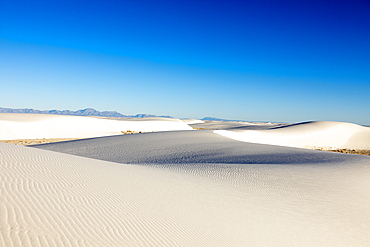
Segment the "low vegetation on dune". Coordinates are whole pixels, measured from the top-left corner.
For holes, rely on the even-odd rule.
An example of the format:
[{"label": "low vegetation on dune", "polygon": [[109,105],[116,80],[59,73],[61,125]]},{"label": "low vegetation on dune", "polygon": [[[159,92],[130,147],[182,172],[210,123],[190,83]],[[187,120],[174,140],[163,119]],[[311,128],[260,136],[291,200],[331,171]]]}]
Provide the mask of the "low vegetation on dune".
[{"label": "low vegetation on dune", "polygon": [[363,150],[347,149],[336,149],[330,150],[318,149],[316,150],[324,151],[335,152],[351,154],[364,155],[370,155],[370,150]]},{"label": "low vegetation on dune", "polygon": [[21,146],[29,145],[33,145],[49,143],[60,142],[75,140],[79,139],[81,138],[45,138],[41,139],[26,139],[8,140],[0,140],[0,142],[13,144],[18,145],[23,145]]},{"label": "low vegetation on dune", "polygon": [[129,130],[125,131],[121,131],[121,133],[125,135],[130,134],[142,133],[142,131],[134,131]]}]

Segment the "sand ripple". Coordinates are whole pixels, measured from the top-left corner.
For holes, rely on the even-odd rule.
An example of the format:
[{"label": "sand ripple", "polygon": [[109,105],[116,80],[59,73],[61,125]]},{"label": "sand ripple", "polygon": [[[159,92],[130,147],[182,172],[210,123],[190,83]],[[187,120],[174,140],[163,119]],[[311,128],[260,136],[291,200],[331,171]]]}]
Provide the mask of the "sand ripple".
[{"label": "sand ripple", "polygon": [[30,148],[0,143],[0,246],[7,246],[369,246],[370,212],[368,208],[370,204],[370,158],[346,155],[346,160],[318,165],[312,164],[208,164],[204,163],[190,164],[168,164],[149,166],[119,164]]}]

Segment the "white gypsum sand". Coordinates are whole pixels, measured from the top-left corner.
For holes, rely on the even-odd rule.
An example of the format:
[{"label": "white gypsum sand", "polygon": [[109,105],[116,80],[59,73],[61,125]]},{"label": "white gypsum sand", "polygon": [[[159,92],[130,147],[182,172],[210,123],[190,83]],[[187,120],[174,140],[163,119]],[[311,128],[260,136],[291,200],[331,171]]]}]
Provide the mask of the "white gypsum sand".
[{"label": "white gypsum sand", "polygon": [[[240,142],[208,131],[199,130],[146,133],[138,135],[120,135],[27,147],[0,143],[0,246],[370,246],[370,237],[368,233],[370,228],[370,157],[326,152],[297,148]],[[308,129],[313,133],[320,131],[322,137],[331,137],[332,128],[323,124],[310,124]],[[357,138],[367,136],[363,131],[353,131],[347,141],[357,142]],[[283,128],[287,137],[303,132],[292,127]],[[144,119],[142,123],[161,122],[161,119]],[[122,123],[138,121],[122,119]],[[367,139],[363,139],[361,144],[366,146]],[[233,128],[249,127],[229,125]],[[342,126],[338,129],[344,131],[348,128]],[[13,127],[13,134],[17,135],[17,129]]]},{"label": "white gypsum sand", "polygon": [[294,147],[304,148],[323,149],[331,150],[332,149],[349,149],[370,150],[370,128],[361,126],[355,124],[342,122],[318,121],[313,122],[307,122],[265,130],[217,130],[213,132],[236,140],[247,142]]},{"label": "white gypsum sand", "polygon": [[179,119],[159,118],[137,119],[122,119],[102,118],[83,116],[70,116],[62,115],[40,114],[26,114],[0,113],[0,140],[55,138],[87,138],[122,134],[122,131],[129,130],[139,132],[182,130],[190,130],[193,129]]},{"label": "white gypsum sand", "polygon": [[238,164],[306,164],[329,163],[337,163],[342,161],[346,156],[330,153],[298,148],[290,148],[279,146],[255,144],[236,141],[232,139],[215,134],[209,130],[200,130],[198,131],[174,131],[168,132],[146,133],[138,135],[123,135],[95,138],[68,142],[37,145],[33,147],[41,149],[59,152],[81,156],[126,164],[176,164],[210,163],[215,164],[219,163]]},{"label": "white gypsum sand", "polygon": [[370,157],[327,153],[322,154],[343,156],[342,162],[335,162],[281,165],[277,164],[175,164],[159,165],[152,167],[120,164],[31,148],[0,143],[0,216],[0,245],[5,246],[366,246],[370,245],[368,230],[370,226],[370,185],[368,181],[370,174]]},{"label": "white gypsum sand", "polygon": [[275,123],[249,122],[227,121],[211,121],[207,120],[202,123],[188,123],[190,126],[196,129],[225,130],[260,130],[269,129],[280,126],[284,126],[288,124],[282,123]]},{"label": "white gypsum sand", "polygon": [[180,120],[187,124],[195,124],[204,123],[204,122],[203,120],[195,119],[182,119]]}]

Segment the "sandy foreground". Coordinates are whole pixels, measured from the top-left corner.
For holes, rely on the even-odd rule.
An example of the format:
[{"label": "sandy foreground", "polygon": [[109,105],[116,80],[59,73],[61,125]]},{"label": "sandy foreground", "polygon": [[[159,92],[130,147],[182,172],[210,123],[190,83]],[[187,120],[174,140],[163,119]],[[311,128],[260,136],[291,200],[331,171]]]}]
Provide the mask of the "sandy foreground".
[{"label": "sandy foreground", "polygon": [[[323,152],[307,149],[238,141],[209,130],[189,131],[179,129],[175,131],[111,136],[40,145],[29,147],[0,143],[0,246],[370,246],[370,157],[357,155]],[[359,137],[358,132],[354,132],[347,142]],[[276,127],[268,128],[263,125],[259,131],[267,131]],[[362,133],[361,142],[366,145],[366,135]],[[235,126],[230,128],[243,127],[245,132],[248,126]],[[310,126],[320,131],[324,127]],[[236,133],[241,129],[227,130]]]}]

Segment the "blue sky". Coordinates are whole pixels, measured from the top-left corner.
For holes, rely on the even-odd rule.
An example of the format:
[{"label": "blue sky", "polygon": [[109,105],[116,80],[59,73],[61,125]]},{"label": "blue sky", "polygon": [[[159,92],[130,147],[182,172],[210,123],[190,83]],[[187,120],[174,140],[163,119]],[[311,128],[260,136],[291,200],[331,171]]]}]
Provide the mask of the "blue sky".
[{"label": "blue sky", "polygon": [[22,1],[1,1],[0,6],[0,107],[47,109],[66,109],[75,110],[90,107],[100,110],[115,110],[125,114],[145,113],[185,118],[201,118],[207,116],[255,121],[298,122],[312,120],[346,121],[370,125],[370,1],[148,1],[144,0],[130,1]]}]

